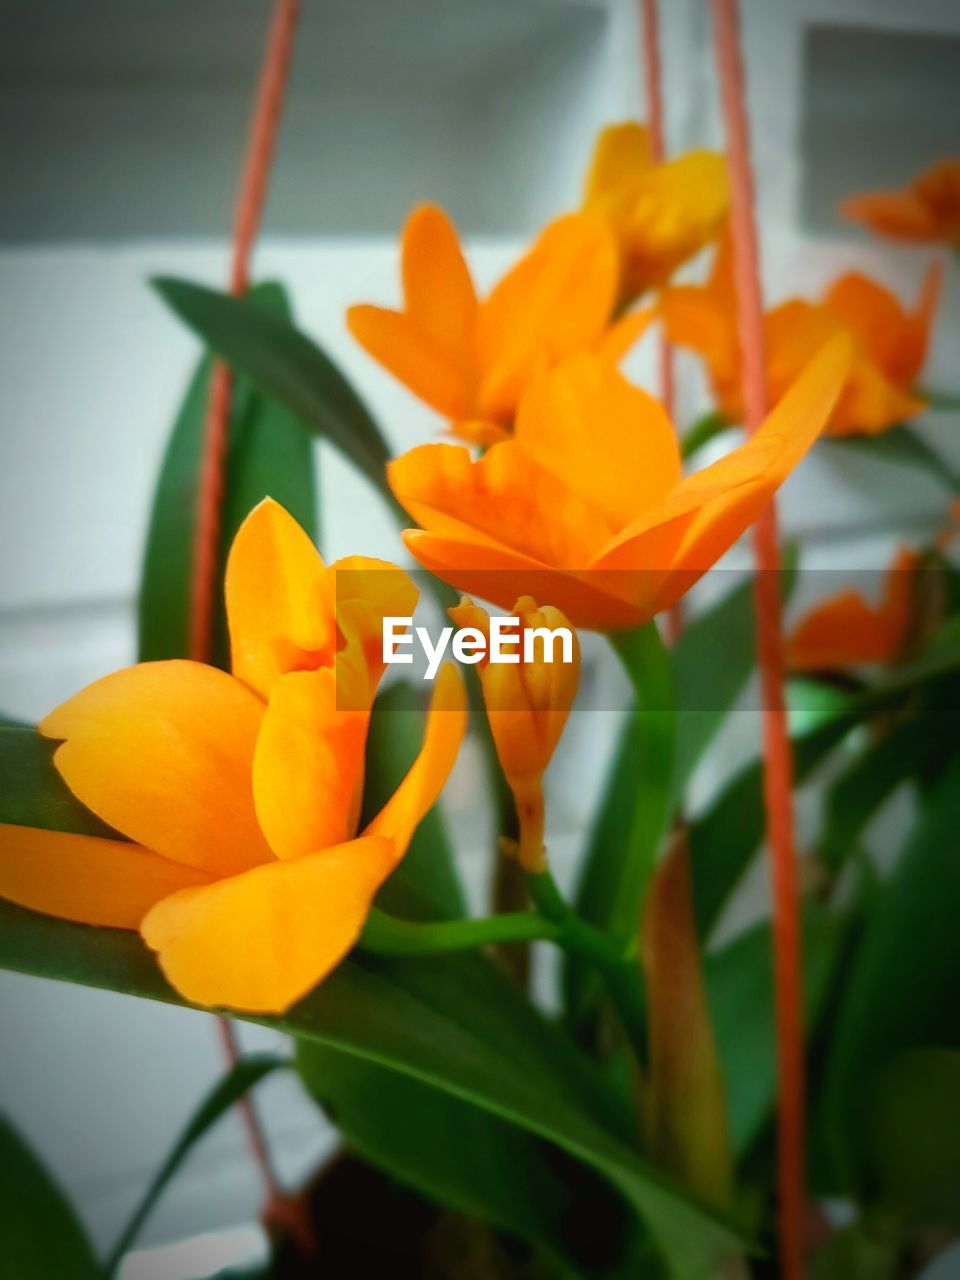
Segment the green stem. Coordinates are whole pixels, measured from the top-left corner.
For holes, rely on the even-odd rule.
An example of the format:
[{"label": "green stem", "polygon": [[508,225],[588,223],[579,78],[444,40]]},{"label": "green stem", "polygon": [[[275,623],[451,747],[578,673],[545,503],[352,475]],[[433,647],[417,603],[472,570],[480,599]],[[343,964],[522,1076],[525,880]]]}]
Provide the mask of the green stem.
[{"label": "green stem", "polygon": [[424,955],[470,949],[497,943],[539,940],[560,941],[560,931],[557,925],[535,912],[518,912],[477,919],[431,922],[416,922],[397,919],[374,907],[368,917],[361,941],[364,949],[375,954],[399,956]]},{"label": "green stem", "polygon": [[541,913],[556,924],[559,930],[558,944],[580,954],[594,965],[603,979],[608,995],[639,1062],[643,1063],[646,1053],[646,1038],[642,991],[639,981],[639,972],[632,954],[586,921],[566,902],[548,870],[528,874],[527,881],[531,898]]}]

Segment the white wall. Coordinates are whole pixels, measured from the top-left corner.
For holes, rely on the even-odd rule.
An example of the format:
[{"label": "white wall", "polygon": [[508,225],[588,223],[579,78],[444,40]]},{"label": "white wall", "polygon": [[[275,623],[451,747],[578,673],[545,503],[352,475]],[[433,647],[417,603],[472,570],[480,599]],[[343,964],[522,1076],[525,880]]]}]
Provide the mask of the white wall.
[{"label": "white wall", "polygon": [[[111,111],[90,113],[88,79],[75,84],[69,31],[55,45],[59,61],[45,63],[25,35],[13,107],[29,143],[16,153],[35,209],[37,236],[17,203],[0,237],[0,547],[0,710],[33,719],[84,683],[132,659],[134,595],[147,505],[167,429],[197,350],[145,284],[152,274],[176,274],[218,285],[225,273],[225,244],[203,234],[223,170],[232,174],[237,158],[229,129],[182,150],[167,136],[178,183],[164,183],[163,161],[123,129],[90,138],[92,120],[104,131],[122,108],[122,88],[111,82]],[[311,78],[310,41],[324,44],[315,26],[298,63],[299,90],[282,143],[304,172],[322,142],[324,184],[288,172],[257,256],[256,275],[286,281],[300,322],[358,383],[397,450],[430,437],[435,420],[350,342],[342,312],[354,300],[388,301],[396,295],[396,190],[407,191],[411,168],[424,174],[425,194],[449,192],[465,206],[473,264],[481,281],[493,280],[538,219],[573,202],[596,124],[635,112],[640,98],[632,4],[527,0],[504,40],[499,9],[481,30],[465,1],[417,0],[415,29],[385,33],[383,0],[365,0],[331,17],[338,73],[330,83]],[[4,1039],[0,1099],[64,1179],[101,1245],[113,1237],[178,1126],[219,1069],[214,1027],[206,1016],[0,974]],[[875,20],[872,6],[748,1],[745,14],[769,298],[818,289],[839,268],[859,264],[909,293],[916,287],[925,255],[888,250],[842,233],[812,237],[798,221],[803,175],[797,144],[802,124],[801,36],[807,15]],[[883,564],[901,531],[930,531],[941,517],[942,498],[930,481],[828,449],[818,453],[789,484],[783,503],[785,531],[805,535],[819,565]],[[203,1147],[148,1227],[147,1239],[162,1240],[254,1217],[258,1190],[233,1122]],[[664,7],[671,143],[718,140],[705,8],[694,0],[672,0]],[[339,458],[323,450],[321,484],[325,552],[401,555],[395,532],[377,500]],[[293,1083],[277,1080],[262,1090],[272,1138],[285,1176],[299,1178],[332,1140]],[[572,861],[590,790],[603,764],[599,724],[566,744],[558,765],[555,849],[562,865]],[[478,894],[485,877],[487,832],[472,806],[469,757],[450,791],[465,870]],[[236,17],[235,57],[221,75],[223,101],[212,116],[227,123],[241,107],[256,43]],[[390,69],[375,149],[351,88],[350,58],[363,65],[365,86]],[[960,390],[951,355],[958,333],[957,290],[952,280],[949,314],[940,327],[929,383]],[[159,48],[150,74],[127,85],[134,97],[149,82],[153,108],[179,85],[173,52]],[[72,94],[85,125],[71,134],[71,166],[55,148],[49,118]],[[47,189],[82,202],[85,241],[68,239],[43,196]],[[199,39],[185,65],[215,94],[219,82],[202,59],[217,47]],[[952,8],[912,5],[911,22],[959,27]],[[683,361],[682,415],[692,417],[701,395],[693,364]],[[955,421],[931,418],[929,429],[960,464]],[[740,752],[756,743],[756,717],[745,712],[733,734]],[[88,145],[105,192],[91,193],[82,160]],[[653,360],[645,352],[631,368],[648,381]],[[153,219],[177,234],[136,234]],[[131,155],[150,177],[142,190],[130,169]],[[216,182],[193,195],[208,160]],[[171,191],[182,192],[190,216],[171,208]],[[184,6],[180,20],[206,22],[197,7]],[[262,18],[265,6],[245,4],[244,18]]]}]

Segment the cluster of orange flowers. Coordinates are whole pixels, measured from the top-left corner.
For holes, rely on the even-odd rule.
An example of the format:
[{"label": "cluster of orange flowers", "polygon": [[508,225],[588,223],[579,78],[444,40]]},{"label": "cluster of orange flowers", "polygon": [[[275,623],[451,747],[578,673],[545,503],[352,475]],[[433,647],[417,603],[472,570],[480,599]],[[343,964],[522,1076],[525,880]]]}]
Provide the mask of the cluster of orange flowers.
[{"label": "cluster of orange flowers", "polygon": [[[555,220],[485,299],[479,299],[454,228],[442,210],[423,206],[410,215],[402,242],[403,309],[358,306],[349,310],[349,328],[368,351],[445,420],[462,444],[432,443],[416,448],[389,465],[389,485],[417,527],[404,533],[405,544],[422,565],[451,584],[518,613],[524,626],[571,624],[606,632],[639,626],[673,604],[743,534],[823,430],[874,432],[922,407],[913,384],[923,360],[940,277],[932,270],[913,312],[861,275],[843,277],[819,303],[787,301],[767,316],[771,415],[749,441],[695,474],[683,476],[675,428],[657,401],[625,379],[617,364],[657,315],[672,340],[703,355],[721,409],[739,418],[738,357],[725,223],[728,197],[724,163],[706,151],[654,165],[643,128],[625,124],[606,130],[599,140],[581,209]],[[250,514],[233,543],[225,583],[232,652],[231,674],[185,660],[143,664],[99,680],[46,717],[39,730],[57,742],[55,765],[76,798],[126,838],[121,841],[7,826],[0,866],[0,895],[29,908],[91,924],[139,930],[173,985],[195,1004],[262,1012],[284,1011],[322,979],[357,941],[378,887],[402,858],[416,825],[436,800],[453,766],[467,719],[462,679],[451,666],[437,678],[421,754],[383,811],[358,834],[369,713],[383,669],[379,636],[385,615],[411,615],[417,593],[402,570],[358,557],[326,567],[293,519],[269,500]],[[534,662],[479,672],[495,742],[521,816],[520,858],[535,873],[543,859],[543,778],[576,692],[578,666],[552,670]],[[854,211],[904,235],[943,225],[957,239],[960,183],[955,170],[920,183],[912,197],[862,200]],[[718,245],[710,279],[698,287],[672,285],[673,272],[712,241]],[[453,617],[484,629],[486,613],[465,598]],[[794,643],[830,647],[823,619]],[[846,622],[861,606],[847,600]]]}]

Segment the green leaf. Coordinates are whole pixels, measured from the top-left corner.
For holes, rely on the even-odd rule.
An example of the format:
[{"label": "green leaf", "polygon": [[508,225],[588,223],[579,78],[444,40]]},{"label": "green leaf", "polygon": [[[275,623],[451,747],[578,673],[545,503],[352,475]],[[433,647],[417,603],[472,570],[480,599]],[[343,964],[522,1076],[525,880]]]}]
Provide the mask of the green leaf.
[{"label": "green leaf", "polygon": [[859,1111],[858,1141],[871,1196],[886,1213],[894,1213],[913,1226],[960,1228],[960,1052],[954,1049],[924,1048],[907,1051],[893,1058],[868,1080]]},{"label": "green leaf", "polygon": [[823,1247],[814,1258],[810,1271],[810,1280],[892,1280],[897,1274],[897,1248],[888,1242],[875,1239],[858,1223],[831,1233]]},{"label": "green leaf", "polygon": [[[668,1259],[674,1276],[699,1280],[740,1243],[729,1225],[696,1204],[637,1154],[621,1135],[630,1131],[631,1119],[597,1073],[486,956],[477,953],[426,959],[388,960],[363,956],[345,961],[317,990],[282,1017],[250,1019],[296,1037],[328,1045],[428,1084],[549,1141],[609,1180],[639,1214]],[[152,955],[133,932],[96,928],[53,919],[0,901],[0,968],[183,1004],[165,981]],[[0,768],[0,813],[11,775]]]},{"label": "green leaf", "polygon": [[[435,807],[419,824],[407,853],[397,869],[386,882],[378,896],[378,903],[386,912],[405,918],[459,918],[465,914],[465,902],[444,820],[439,808]],[[375,701],[367,742],[362,827],[386,804],[413,763],[422,745],[425,719],[414,689],[407,683],[399,682],[380,693]]]},{"label": "green leaf", "polygon": [[[773,1111],[776,1082],[772,941],[769,923],[763,922],[753,926],[705,958],[705,974],[712,1019],[726,1083],[731,1142],[736,1155],[741,1158],[753,1144]],[[804,993],[808,1034],[814,1029],[823,1010],[839,962],[848,924],[846,920],[810,903],[804,913]]]},{"label": "green leaf", "polygon": [[97,818],[76,800],[63,783],[53,763],[53,754],[59,744],[45,739],[33,728],[0,726],[0,822],[58,831],[70,831],[88,835],[119,838],[116,833]]},{"label": "green leaf", "polygon": [[[432,961],[349,959],[312,994],[282,1017],[249,1019],[304,1040],[334,1046],[363,1060],[381,1063],[547,1139],[609,1180],[642,1217],[678,1279],[699,1280],[741,1245],[730,1225],[695,1203],[636,1154],[622,1135],[630,1132],[630,1120],[561,1033],[530,1006],[513,984],[482,955],[455,956]],[[181,1004],[137,935],[123,931],[93,928],[52,919],[0,902],[0,967]]]},{"label": "green leaf", "polygon": [[[746,686],[756,665],[754,582],[748,579],[736,587],[709,609],[686,623],[670,654],[676,691],[677,732],[675,791],[679,795],[731,709]],[[795,555],[786,556],[782,579],[783,602],[788,601],[796,580]]]},{"label": "green leaf", "polygon": [[0,1233],[3,1275],[9,1280],[102,1280],[103,1274],[96,1260],[85,1232],[71,1206],[46,1169],[8,1122],[0,1115]]},{"label": "green leaf", "polygon": [[960,897],[960,860],[957,856],[957,832],[960,827],[960,761],[956,761],[928,794],[922,813],[890,878],[872,908],[838,1014],[824,1083],[822,1125],[834,1153],[838,1175],[846,1184],[862,1182],[863,1170],[857,1156],[851,1121],[866,1074],[899,1052],[923,1046],[960,1047],[960,931],[957,927],[956,904]]},{"label": "green leaf", "polygon": [[[696,913],[701,936],[707,936],[729,896],[763,840],[765,823],[762,790],[762,763],[756,760],[737,774],[708,809],[690,827]],[[795,782],[801,785],[851,730],[877,714],[903,703],[921,689],[935,691],[940,681],[945,683],[960,670],[960,636],[945,627],[939,642],[919,661],[893,671],[869,688],[840,702],[839,706],[816,717],[810,726],[792,735]]]},{"label": "green leaf", "polygon": [[[654,624],[616,637],[615,644],[632,680],[636,702],[624,727],[612,771],[589,842],[576,895],[576,908],[590,923],[624,941],[636,936],[646,889],[659,847],[667,828],[673,790],[674,751],[676,723],[670,659]],[[574,1025],[580,1025],[587,1039],[599,988],[595,973],[576,958],[567,957],[564,968],[566,1007]]]},{"label": "green leaf", "polygon": [[[158,479],[148,531],[138,609],[141,662],[187,655],[189,648],[189,619],[199,480],[201,475],[213,360],[208,356],[199,363],[173,428]],[[248,380],[238,378],[233,385],[225,470],[218,583],[222,581],[227,551],[242,520],[266,496],[274,497],[317,541],[317,496],[312,437],[301,422],[277,401],[255,391]],[[245,305],[293,332],[285,293],[277,284],[264,284],[251,289]],[[217,592],[216,653],[221,666],[227,663],[228,649],[221,587]]]},{"label": "green leaf", "polygon": [[945,748],[925,719],[921,717],[895,726],[887,735],[869,745],[830,786],[825,797],[823,829],[816,846],[828,870],[835,875],[851,856],[862,851],[864,834],[872,818],[901,784],[922,774],[926,765]]},{"label": "green leaf", "polygon": [[301,332],[256,305],[249,297],[235,297],[181,280],[163,277],[152,282],[173,311],[219,356],[264,393],[275,398],[314,431],[334,445],[367,476],[377,489],[389,497],[385,474],[389,450],[369,412],[348,381],[326,354]]},{"label": "green leaf", "polygon": [[960,492],[960,479],[936,450],[911,427],[901,424],[874,435],[855,435],[826,438],[823,443],[830,447],[847,450],[860,451],[896,465],[907,465],[920,470],[931,476],[954,493]]},{"label": "green leaf", "polygon": [[280,1069],[289,1069],[291,1064],[290,1060],[275,1055],[259,1054],[243,1058],[219,1081],[201,1104],[151,1181],[144,1196],[115,1245],[106,1268],[108,1276],[113,1276],[163,1192],[193,1148],[222,1117],[247,1093],[269,1075]]},{"label": "green leaf", "polygon": [[574,1205],[581,1220],[586,1212],[603,1215],[603,1239],[591,1232],[593,1249],[614,1258],[616,1238],[625,1229],[628,1210],[608,1185],[587,1177],[584,1167],[567,1160],[561,1168],[559,1153],[521,1128],[396,1071],[326,1046],[300,1041],[297,1062],[308,1090],[324,1107],[350,1147],[362,1157],[438,1203],[516,1235],[563,1265],[569,1265]]}]

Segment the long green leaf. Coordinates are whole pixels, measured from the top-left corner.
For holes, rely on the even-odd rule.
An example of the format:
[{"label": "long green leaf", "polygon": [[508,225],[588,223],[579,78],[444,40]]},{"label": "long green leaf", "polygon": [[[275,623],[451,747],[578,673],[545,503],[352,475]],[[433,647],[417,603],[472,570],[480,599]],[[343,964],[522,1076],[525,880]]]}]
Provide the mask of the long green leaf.
[{"label": "long green leaf", "polygon": [[266,394],[274,397],[317,433],[340,449],[382,493],[388,494],[384,469],[389,456],[387,446],[362,400],[329,357],[301,332],[257,306],[247,297],[238,298],[182,280],[162,278],[153,282],[159,293],[184,322],[195,331],[214,352]]},{"label": "long green leaf", "polygon": [[[755,925],[718,950],[707,954],[705,965],[710,1008],[726,1084],[731,1142],[736,1155],[741,1158],[755,1141],[772,1112],[776,1086],[774,1010],[771,932],[767,922]],[[841,953],[847,921],[811,904],[804,916],[804,990],[807,1032],[812,1031],[822,1012]]]},{"label": "long green leaf", "polygon": [[838,1015],[826,1075],[822,1122],[835,1156],[837,1173],[845,1183],[862,1180],[852,1127],[859,1091],[868,1072],[901,1051],[928,1045],[960,1048],[960,942],[956,906],[960,898],[960,859],[957,855],[957,833],[960,828],[960,760],[956,760],[928,796],[921,819],[911,835],[892,876],[871,913]]},{"label": "long green leaf", "polygon": [[[694,871],[694,898],[700,936],[707,936],[727,899],[754,856],[764,836],[761,761],[754,761],[735,776],[705,813],[691,824],[690,832]],[[960,671],[960,638],[945,628],[942,641],[917,662],[894,671],[865,691],[843,701],[838,708],[816,719],[812,726],[793,734],[795,780],[801,784],[849,732],[878,713],[902,703],[923,688],[935,689],[940,681],[946,683]]]},{"label": "long green leaf", "polygon": [[868,1079],[857,1109],[859,1149],[868,1182],[868,1194],[886,1215],[896,1215],[906,1226],[960,1228],[960,1052],[955,1049],[921,1048],[907,1051],[893,1058]]},{"label": "long green leaf", "polygon": [[914,428],[904,424],[900,424],[878,434],[837,437],[828,438],[824,443],[834,448],[864,452],[896,465],[907,465],[920,470],[931,476],[954,493],[960,491],[960,479],[945,460]]},{"label": "long green leaf", "polygon": [[593,1232],[592,1252],[612,1262],[617,1249],[617,1223],[622,1235],[630,1213],[609,1186],[590,1176],[583,1166],[567,1160],[561,1168],[559,1153],[523,1129],[397,1071],[313,1042],[299,1041],[297,1063],[307,1088],[328,1112],[350,1148],[375,1165],[438,1203],[518,1236],[567,1267],[570,1263],[572,1206],[577,1205],[585,1212],[602,1213],[606,1229],[600,1241]]},{"label": "long green leaf", "polygon": [[[673,1276],[699,1280],[739,1247],[732,1227],[693,1202],[636,1154],[622,1136],[631,1126],[592,1072],[555,1027],[541,1018],[509,981],[483,956],[469,955],[430,961],[347,960],[309,997],[283,1017],[251,1019],[296,1037],[333,1046],[364,1060],[386,1065],[549,1140],[608,1179],[638,1212],[667,1257]],[[71,924],[0,903],[0,967],[181,1004],[136,934]]]},{"label": "long green leaf", "polygon": [[[645,891],[668,823],[673,790],[676,721],[670,660],[653,622],[637,632],[623,634],[616,643],[633,685],[636,702],[624,726],[614,766],[582,866],[576,897],[576,908],[590,923],[627,941],[637,934]],[[590,1039],[599,987],[595,973],[574,957],[565,959],[564,985],[567,1013],[581,1038]]]},{"label": "long green leaf", "polygon": [[57,744],[42,737],[35,728],[0,726],[0,822],[105,837],[120,837],[80,804],[64,785],[53,763],[53,755]]},{"label": "long green leaf", "polygon": [[[197,494],[202,466],[213,360],[209,356],[200,361],[172,430],[154,496],[143,567],[138,612],[141,661],[184,656],[188,653],[190,598],[197,514]],[[235,532],[249,511],[267,495],[279,501],[317,541],[317,495],[312,436],[299,419],[279,402],[253,389],[248,379],[237,378],[232,391],[220,540],[220,581],[227,553]],[[283,289],[274,283],[253,287],[244,303],[292,332],[289,308]],[[215,634],[218,662],[226,663],[227,647],[222,591],[218,591]]]},{"label": "long green leaf", "polygon": [[291,1060],[276,1055],[258,1054],[241,1059],[214,1087],[198,1108],[151,1181],[144,1196],[115,1245],[106,1268],[109,1277],[114,1274],[163,1192],[193,1148],[222,1117],[244,1096],[265,1078],[279,1069],[289,1069]]},{"label": "long green leaf", "polygon": [[0,1271],[6,1280],[103,1280],[103,1276],[86,1235],[73,1209],[42,1163],[5,1119],[0,1115]]}]

